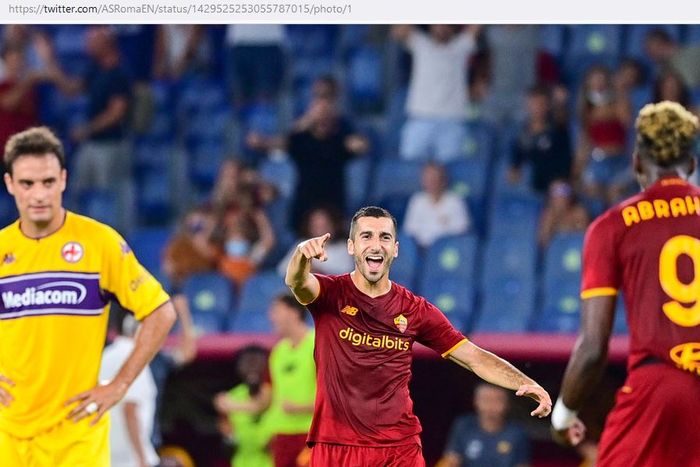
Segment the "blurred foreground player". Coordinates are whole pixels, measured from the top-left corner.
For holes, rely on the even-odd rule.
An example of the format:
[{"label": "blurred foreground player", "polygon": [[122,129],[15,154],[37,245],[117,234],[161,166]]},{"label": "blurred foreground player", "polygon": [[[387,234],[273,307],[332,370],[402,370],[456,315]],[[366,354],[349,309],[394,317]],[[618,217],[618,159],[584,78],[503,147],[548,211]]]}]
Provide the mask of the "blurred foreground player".
[{"label": "blurred foreground player", "polygon": [[392,261],[398,254],[395,219],[388,211],[377,207],[364,207],[353,216],[348,243],[348,253],[354,257],[355,269],[349,274],[328,276],[310,273],[312,259],[326,260],[325,245],[331,234],[309,239],[299,244],[288,266],[286,282],[299,302],[307,305],[315,321],[315,356],[317,371],[317,391],[314,415],[307,443],[312,444],[311,466],[424,466],[420,440],[421,425],[413,413],[408,384],[411,376],[412,344],[420,342],[492,383],[517,391],[517,395],[529,396],[540,404],[531,414],[541,417],[548,415],[552,407],[547,391],[507,362],[471,343],[451,325],[442,312],[425,300],[390,280],[388,276]]},{"label": "blurred foreground player", "polygon": [[643,191],[607,211],[588,228],[583,250],[582,317],[581,331],[564,377],[561,394],[553,413],[552,422],[555,439],[564,444],[577,444],[585,437],[585,427],[575,415],[599,380],[605,364],[618,291],[623,291],[630,332],[630,349],[627,380],[617,395],[615,407],[608,416],[599,447],[597,466],[653,467],[671,466],[700,467],[700,436],[695,417],[700,396],[700,190],[686,181],[696,166],[691,150],[698,132],[698,119],[679,104],[666,101],[645,106],[640,112],[636,122],[636,146],[633,163],[634,171]]},{"label": "blurred foreground player", "polygon": [[[0,465],[17,467],[102,467],[110,464],[107,411],[124,397],[128,389],[161,346],[175,319],[175,311],[159,283],[139,264],[130,248],[113,229],[92,219],[66,211],[61,205],[67,177],[62,145],[48,128],[33,128],[12,136],[5,147],[5,185],[15,199],[20,219],[0,231],[0,435]],[[111,381],[98,385],[98,372],[107,329],[109,301],[113,296],[142,323],[131,354]]]}]

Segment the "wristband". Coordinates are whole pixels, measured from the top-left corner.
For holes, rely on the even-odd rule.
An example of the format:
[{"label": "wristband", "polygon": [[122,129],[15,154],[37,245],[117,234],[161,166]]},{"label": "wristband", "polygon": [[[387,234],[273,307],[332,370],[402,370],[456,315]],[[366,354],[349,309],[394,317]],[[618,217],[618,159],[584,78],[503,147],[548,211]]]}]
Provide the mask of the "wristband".
[{"label": "wristband", "polygon": [[551,415],[551,423],[554,429],[558,431],[560,430],[567,429],[572,426],[577,416],[577,412],[570,409],[564,404],[561,395],[557,400]]}]

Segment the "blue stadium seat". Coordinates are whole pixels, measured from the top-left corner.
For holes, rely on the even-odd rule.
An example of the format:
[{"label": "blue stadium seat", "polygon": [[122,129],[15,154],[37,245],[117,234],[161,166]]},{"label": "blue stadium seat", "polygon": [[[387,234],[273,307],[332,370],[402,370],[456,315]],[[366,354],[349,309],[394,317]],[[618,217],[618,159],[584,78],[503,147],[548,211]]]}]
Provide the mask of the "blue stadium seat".
[{"label": "blue stadium seat", "polygon": [[177,104],[177,113],[185,120],[197,113],[219,112],[224,110],[228,110],[230,106],[228,101],[226,89],[224,83],[218,80],[198,78],[183,79],[180,95]]},{"label": "blue stadium seat", "polygon": [[273,184],[277,189],[278,193],[284,198],[289,199],[293,196],[297,181],[297,172],[294,164],[289,158],[280,159],[264,158],[258,167],[258,171],[262,179],[269,183]]},{"label": "blue stadium seat", "polygon": [[376,169],[376,175],[373,182],[372,193],[370,197],[370,202],[378,202],[391,196],[399,195],[408,196],[421,189],[420,181],[423,164],[419,162],[390,159],[385,159],[380,162]]},{"label": "blue stadium seat", "polygon": [[333,55],[337,49],[337,43],[340,36],[339,26],[335,25],[286,25],[286,38],[293,57],[305,56],[322,57],[328,57]]},{"label": "blue stadium seat", "polygon": [[526,280],[534,280],[536,263],[537,258],[535,245],[531,239],[521,235],[514,234],[506,236],[490,236],[487,242],[482,263],[482,284],[485,289],[492,283],[504,278],[518,278]]},{"label": "blue stadium seat", "polygon": [[544,273],[543,278],[545,289],[550,284],[560,281],[564,281],[568,283],[580,284],[583,241],[584,237],[584,232],[578,233],[568,233],[555,235],[549,244],[545,254],[544,263]]},{"label": "blue stadium seat", "polygon": [[8,194],[3,186],[0,190],[0,225],[4,226],[14,221],[17,217],[17,211],[15,206],[14,199]]},{"label": "blue stadium seat", "polygon": [[171,229],[164,227],[151,227],[147,228],[139,228],[134,230],[127,239],[130,246],[141,264],[154,275],[159,275],[161,270],[161,259],[163,251],[171,234]]},{"label": "blue stadium seat", "polygon": [[413,238],[400,231],[398,234],[399,248],[399,254],[392,264],[390,279],[410,289],[414,288],[419,266],[419,252],[416,243]]},{"label": "blue stadium seat", "polygon": [[111,190],[95,190],[82,194],[81,199],[81,212],[88,216],[106,224],[114,226],[117,220],[117,215],[118,211],[117,204],[117,194]]},{"label": "blue stadium seat", "polygon": [[226,157],[226,149],[219,141],[205,141],[194,146],[189,155],[189,165],[190,179],[194,184],[204,188],[208,188],[212,186],[218,173],[219,168]]},{"label": "blue stadium seat", "polygon": [[509,236],[513,235],[525,238],[531,242],[529,248],[534,249],[542,202],[537,196],[524,193],[503,193],[495,198],[492,207],[489,225],[489,236]]},{"label": "blue stadium seat", "polygon": [[539,37],[540,49],[544,50],[556,58],[561,58],[564,52],[565,41],[566,37],[567,27],[564,25],[547,24],[539,26]]},{"label": "blue stadium seat", "polygon": [[622,42],[622,26],[618,25],[570,25],[570,41],[564,57],[565,61],[564,66],[566,75],[574,84],[578,83],[588,68],[594,64],[602,64],[611,67],[615,67],[619,59]]},{"label": "blue stadium seat", "polygon": [[419,289],[422,294],[428,293],[433,285],[440,282],[450,280],[456,280],[466,285],[473,284],[475,278],[478,243],[476,235],[461,235],[440,238],[428,248],[424,259]]},{"label": "blue stadium seat", "polygon": [[476,159],[481,161],[486,165],[494,157],[495,141],[494,130],[485,123],[475,122],[471,122],[467,124],[466,137],[464,141],[463,152],[468,159]]},{"label": "blue stadium seat", "polygon": [[234,299],[230,281],[225,277],[217,273],[204,273],[190,276],[184,284],[184,292],[187,298],[194,323],[197,329],[206,333],[220,332],[223,328],[226,319],[233,307]]},{"label": "blue stadium seat", "polygon": [[573,281],[565,278],[558,281],[547,282],[544,287],[544,300],[542,311],[539,315],[535,327],[535,331],[544,332],[567,333],[575,333],[579,330],[580,324],[580,303],[579,292],[580,288],[579,281]]},{"label": "blue stadium seat", "polygon": [[473,223],[472,227],[481,236],[485,230],[487,188],[489,186],[488,161],[480,159],[467,159],[465,160],[458,160],[447,164],[446,169],[449,179],[449,186],[450,190],[460,196],[467,202]]},{"label": "blue stadium seat", "polygon": [[140,178],[141,182],[137,191],[137,205],[139,217],[142,224],[153,225],[163,225],[167,223],[171,220],[173,202],[172,198],[173,192],[168,173],[156,170],[146,170]]},{"label": "blue stadium seat", "polygon": [[349,60],[346,86],[352,108],[357,112],[370,112],[380,110],[382,103],[384,82],[382,57],[380,53],[376,48],[369,46],[361,46],[352,53]]},{"label": "blue stadium seat", "polygon": [[628,324],[627,324],[625,308],[624,302],[624,298],[623,294],[619,294],[617,299],[615,316],[613,324],[613,334],[624,335],[629,334]]},{"label": "blue stadium seat", "polygon": [[386,139],[384,146],[387,156],[394,157],[398,156],[401,131],[406,119],[405,105],[407,96],[407,87],[400,87],[390,92],[387,108],[387,127],[388,127]]},{"label": "blue stadium seat", "polygon": [[531,278],[521,277],[503,277],[487,283],[483,290],[482,303],[477,321],[474,330],[476,332],[516,332],[520,333],[528,331],[534,308],[535,300],[535,281]]},{"label": "blue stadium seat", "polygon": [[340,33],[340,48],[344,53],[353,51],[368,42],[368,37],[370,30],[370,25],[357,25],[345,24],[341,26]]},{"label": "blue stadium seat", "polygon": [[700,24],[690,24],[686,26],[685,43],[689,45],[695,45],[700,43]]},{"label": "blue stadium seat", "polygon": [[137,170],[136,176],[140,176],[140,171],[147,170],[155,170],[165,172],[171,167],[175,149],[171,142],[138,141],[134,144],[133,153],[134,154],[133,161],[134,165]]},{"label": "blue stadium seat", "polygon": [[461,279],[452,277],[429,283],[424,283],[424,288],[422,293],[426,299],[439,308],[456,328],[464,332],[468,332],[474,312],[475,288]]},{"label": "blue stadium seat", "polygon": [[228,330],[235,332],[267,332],[271,329],[267,316],[267,312],[270,305],[275,297],[280,294],[288,291],[282,278],[273,271],[265,271],[257,274],[250,278],[244,285],[241,294],[236,316],[228,322]]},{"label": "blue stadium seat", "polygon": [[253,276],[244,284],[241,293],[241,298],[238,304],[238,313],[244,315],[251,316],[257,314],[266,314],[272,300],[278,295],[288,290],[284,283],[284,279],[278,275],[276,271],[263,271]]},{"label": "blue stadium seat", "polygon": [[248,131],[252,131],[269,136],[277,135],[280,131],[280,122],[278,114],[278,109],[274,105],[263,103],[257,103],[248,107],[243,113],[242,117],[245,123],[245,126]]},{"label": "blue stadium seat", "polygon": [[372,164],[372,161],[367,157],[362,157],[351,160],[345,167],[344,177],[345,179],[345,201],[347,213],[351,215],[358,209],[366,204]]}]

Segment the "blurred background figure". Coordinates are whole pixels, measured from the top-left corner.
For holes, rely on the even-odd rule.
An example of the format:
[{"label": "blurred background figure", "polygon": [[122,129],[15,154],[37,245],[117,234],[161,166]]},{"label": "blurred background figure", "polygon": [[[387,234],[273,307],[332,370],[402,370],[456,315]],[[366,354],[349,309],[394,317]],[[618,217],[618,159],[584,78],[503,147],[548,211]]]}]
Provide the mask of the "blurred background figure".
[{"label": "blurred background figure", "polygon": [[171,24],[157,26],[154,49],[153,73],[155,78],[170,81],[176,82],[185,76],[205,69],[211,53],[205,40],[205,28],[201,25]]},{"label": "blurred background figure", "polygon": [[448,182],[444,167],[435,163],[429,163],[423,168],[421,179],[422,190],[413,194],[409,200],[403,227],[404,232],[413,237],[421,247],[427,248],[436,240],[444,236],[464,234],[469,230],[471,222],[467,206],[464,200],[455,194],[448,191]]},{"label": "blurred background figure", "polygon": [[584,232],[591,221],[591,217],[584,205],[578,201],[576,196],[571,186],[565,181],[558,180],[551,183],[545,207],[543,210],[540,222],[538,236],[538,240],[540,247],[545,248],[553,237],[559,233]]},{"label": "blurred background figure", "polygon": [[266,350],[257,346],[249,346],[240,350],[237,356],[237,376],[240,383],[227,392],[217,394],[213,400],[213,404],[218,413],[224,416],[229,425],[234,444],[234,454],[230,464],[235,467],[272,467],[273,463],[269,447],[271,436],[267,410],[270,406],[272,395],[271,385],[266,378],[268,354]]},{"label": "blurred background figure", "polygon": [[515,423],[508,420],[509,396],[507,390],[488,384],[480,384],[475,389],[474,400],[475,415],[468,415],[457,418],[451,428],[445,452],[437,466],[444,467],[486,466],[493,467],[530,467],[530,444],[525,432]]},{"label": "blurred background figure", "polygon": [[[137,377],[122,400],[111,409],[110,445],[111,465],[115,467],[153,467],[159,465],[159,459],[150,440],[155,416],[157,389],[150,369],[148,365]],[[100,381],[109,381],[114,378],[131,353],[134,347],[134,340],[138,327],[138,322],[129,314],[125,314],[121,324],[120,333],[104,350],[100,372]]]},{"label": "blurred background figure", "polygon": [[[313,262],[312,271],[323,274],[342,274],[351,271],[354,267],[352,258],[347,252],[347,245],[346,230],[343,224],[341,215],[335,208],[320,206],[309,211],[305,214],[298,240],[320,236],[330,232],[331,236],[326,245],[326,250],[329,258],[324,262]],[[297,241],[278,264],[277,271],[281,277],[285,276],[288,263],[296,247]]]},{"label": "blurred background figure", "polygon": [[294,297],[288,294],[277,296],[268,312],[274,331],[281,339],[272,349],[269,363],[272,388],[272,400],[268,417],[272,437],[272,450],[275,467],[300,467],[309,463],[306,457],[310,455],[306,450],[306,440],[312,419],[316,389],[316,375],[314,359],[314,332],[306,323],[306,308],[298,303]]},{"label": "blurred background figure", "polygon": [[616,186],[628,184],[632,177],[629,167],[630,158],[627,152],[628,132],[632,117],[629,103],[624,96],[615,92],[610,71],[607,67],[595,65],[588,70],[579,93],[578,102],[578,118],[581,126],[574,170],[575,177],[581,177],[584,192],[590,197],[609,203],[614,200],[613,191]]},{"label": "blurred background figure", "polygon": [[529,185],[537,193],[545,194],[553,180],[560,179],[567,179],[571,176],[572,162],[572,147],[569,134],[568,123],[564,118],[561,112],[557,113],[553,107],[551,94],[548,88],[543,86],[536,86],[528,89],[526,103],[527,117],[524,125],[511,148],[510,167],[508,174],[509,182],[513,184],[520,182],[524,165],[529,165],[531,170]]},{"label": "blurred background figure", "polygon": [[393,37],[402,43],[411,54],[412,64],[406,108],[408,119],[402,130],[401,141],[399,152],[402,158],[409,160],[427,160],[433,157],[437,160],[444,163],[460,157],[466,134],[465,122],[468,101],[467,90],[468,77],[467,60],[476,47],[476,37],[480,30],[480,26],[474,25],[464,28],[448,25],[430,25],[427,33],[416,27],[409,25],[396,25],[392,31]]}]

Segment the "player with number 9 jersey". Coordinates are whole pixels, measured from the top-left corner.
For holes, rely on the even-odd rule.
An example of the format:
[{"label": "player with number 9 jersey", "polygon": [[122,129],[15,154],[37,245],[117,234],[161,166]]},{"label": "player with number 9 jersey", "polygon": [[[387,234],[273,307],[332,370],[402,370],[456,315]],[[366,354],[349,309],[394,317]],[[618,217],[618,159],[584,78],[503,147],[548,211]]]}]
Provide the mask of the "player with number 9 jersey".
[{"label": "player with number 9 jersey", "polygon": [[604,366],[608,341],[614,317],[616,296],[622,292],[629,330],[628,376],[623,387],[617,393],[615,406],[607,418],[599,446],[597,467],[633,466],[638,467],[676,466],[700,467],[700,434],[695,420],[700,394],[700,189],[686,180],[696,167],[691,148],[698,132],[698,118],[676,103],[664,102],[645,106],[636,121],[637,139],[633,168],[643,191],[608,210],[589,227],[584,241],[583,256],[581,333],[565,374],[561,394],[553,412],[552,423],[556,440],[574,445],[583,438],[583,424],[575,417],[589,391],[594,391]]}]

